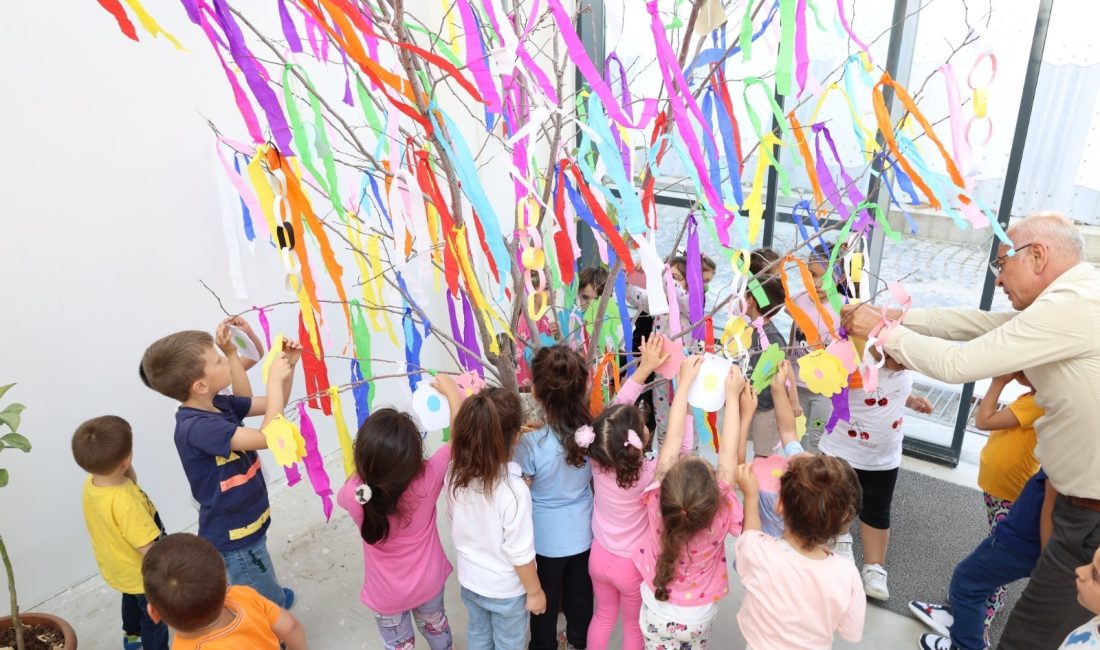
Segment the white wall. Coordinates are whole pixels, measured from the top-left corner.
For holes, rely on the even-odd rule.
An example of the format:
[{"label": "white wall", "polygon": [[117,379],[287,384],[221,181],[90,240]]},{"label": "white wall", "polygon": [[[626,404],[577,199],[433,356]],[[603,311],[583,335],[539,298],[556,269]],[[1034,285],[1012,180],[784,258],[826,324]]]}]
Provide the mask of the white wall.
[{"label": "white wall", "polygon": [[[223,313],[198,280],[211,285],[232,312],[290,299],[284,288],[282,266],[265,243],[252,252],[238,243],[248,297],[235,300],[221,216],[226,209],[238,220],[240,214],[217,165],[207,117],[228,136],[244,140],[245,132],[221,69],[200,30],[188,22],[178,2],[146,2],[150,13],[190,50],[184,54],[139,30],[141,44],[129,41],[96,3],[69,3],[60,14],[48,3],[14,3],[0,22],[0,52],[9,63],[0,68],[0,82],[8,91],[0,107],[4,152],[0,160],[0,276],[3,280],[4,317],[0,318],[0,383],[19,382],[7,397],[28,405],[21,431],[35,444],[31,455],[9,451],[0,456],[0,467],[11,469],[12,483],[0,492],[0,528],[15,564],[21,603],[24,609],[96,573],[79,506],[83,473],[73,462],[69,447],[71,433],[83,419],[113,413],[129,419],[135,431],[134,455],[139,477],[171,532],[195,525],[196,515],[172,440],[175,404],[141,385],[136,371],[143,349],[156,338],[181,329],[212,329]],[[487,187],[506,233],[514,216],[510,182]],[[326,352],[339,355],[346,338],[339,308],[327,307]],[[269,313],[273,331],[297,335],[296,307],[286,306]],[[375,405],[403,402],[410,393],[405,379],[385,381]],[[451,110],[476,152],[485,139],[466,110]],[[312,412],[324,454],[337,449],[331,420]],[[449,365],[436,341],[425,341],[424,364]],[[373,357],[404,360],[380,335],[374,337]],[[329,360],[330,380],[336,385],[348,382],[347,361]],[[424,308],[446,330],[446,306],[438,300]],[[484,168],[501,177],[507,173],[509,158],[500,155]],[[261,27],[279,33],[273,4],[261,19]],[[357,281],[354,263],[344,261],[346,287]],[[311,68],[315,83],[343,85],[343,75],[319,78]],[[343,402],[350,426],[354,427],[354,402],[348,393]],[[328,280],[320,280],[322,297],[333,297]],[[375,373],[403,371],[398,366],[379,366]],[[439,7],[433,4],[428,20],[437,22]],[[303,395],[300,373],[292,397]],[[348,179],[344,189],[358,187],[358,179]],[[294,489],[310,490],[307,480]]]}]

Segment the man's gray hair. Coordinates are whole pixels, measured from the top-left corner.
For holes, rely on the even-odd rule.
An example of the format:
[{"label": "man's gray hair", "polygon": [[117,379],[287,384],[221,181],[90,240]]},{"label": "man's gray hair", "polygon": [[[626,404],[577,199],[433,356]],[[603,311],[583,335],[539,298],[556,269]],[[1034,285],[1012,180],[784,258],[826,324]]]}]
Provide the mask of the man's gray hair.
[{"label": "man's gray hair", "polygon": [[1081,232],[1073,222],[1059,213],[1050,210],[1033,214],[1013,225],[1011,229],[1014,244],[1018,247],[1031,243],[1043,243],[1055,257],[1076,263],[1085,260],[1085,244]]}]

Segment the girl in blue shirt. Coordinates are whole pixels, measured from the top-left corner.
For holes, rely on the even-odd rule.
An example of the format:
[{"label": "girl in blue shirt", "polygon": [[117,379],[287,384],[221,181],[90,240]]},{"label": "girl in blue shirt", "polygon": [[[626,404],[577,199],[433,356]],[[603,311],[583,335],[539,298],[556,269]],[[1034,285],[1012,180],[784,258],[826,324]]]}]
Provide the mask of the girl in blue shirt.
[{"label": "girl in blue shirt", "polygon": [[588,408],[588,370],[584,357],[564,344],[541,348],[532,361],[532,393],[544,413],[544,426],[525,434],[513,457],[531,485],[537,573],[548,600],[544,614],[531,615],[531,641],[528,650],[557,650],[556,626],[559,602],[567,620],[566,636],[571,648],[586,649],[587,632],[593,613],[593,590],[588,568],[592,536],[591,525],[593,502],[591,469],[585,458],[585,451],[576,441],[577,431],[591,426],[592,418]]}]

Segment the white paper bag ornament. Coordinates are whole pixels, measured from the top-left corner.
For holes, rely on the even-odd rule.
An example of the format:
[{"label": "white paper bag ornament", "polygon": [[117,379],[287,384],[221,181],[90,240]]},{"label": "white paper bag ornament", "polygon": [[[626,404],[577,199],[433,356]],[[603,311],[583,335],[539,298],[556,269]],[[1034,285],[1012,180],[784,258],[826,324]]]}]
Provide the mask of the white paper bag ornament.
[{"label": "white paper bag ornament", "polygon": [[450,426],[451,415],[449,405],[446,398],[426,381],[422,381],[412,396],[412,407],[425,431],[436,431]]},{"label": "white paper bag ornament", "polygon": [[688,395],[688,402],[691,406],[709,412],[715,412],[721,409],[725,401],[725,380],[732,366],[732,361],[712,354],[705,354],[698,374],[691,385]]}]

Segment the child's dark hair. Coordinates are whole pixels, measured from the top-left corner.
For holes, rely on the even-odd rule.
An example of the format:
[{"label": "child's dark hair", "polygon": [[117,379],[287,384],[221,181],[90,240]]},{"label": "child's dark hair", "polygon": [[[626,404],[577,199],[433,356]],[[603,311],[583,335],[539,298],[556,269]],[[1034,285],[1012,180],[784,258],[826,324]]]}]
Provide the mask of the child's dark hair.
[{"label": "child's dark hair", "polygon": [[[685,255],[676,255],[669,260],[669,266],[675,268],[686,278],[687,261]],[[706,272],[716,272],[717,268],[716,263],[708,256],[704,254],[700,254],[701,271]]]},{"label": "child's dark hair", "polygon": [[72,438],[71,444],[74,460],[82,469],[91,474],[105,475],[114,472],[125,458],[132,453],[132,430],[130,424],[121,417],[108,415],[94,418],[82,423],[76,430]]},{"label": "child's dark hair", "polygon": [[613,470],[616,475],[616,482],[619,488],[628,489],[636,485],[645,459],[644,453],[652,441],[646,441],[641,450],[627,444],[628,433],[631,429],[640,437],[644,435],[645,425],[642,412],[634,406],[618,404],[610,407],[598,416],[592,425],[596,437],[587,450],[587,455],[605,470]]},{"label": "child's dark hair", "polygon": [[518,396],[515,392],[499,387],[490,387],[482,390],[480,394],[489,398],[494,404],[500,423],[505,449],[510,450],[514,447],[523,423],[523,408]]},{"label": "child's dark hair", "polygon": [[767,306],[761,307],[757,301],[755,295],[751,292],[748,293],[748,298],[752,300],[763,317],[767,319],[771,318],[783,308],[786,295],[782,284],[782,280],[776,275],[763,275],[757,278],[762,291],[768,302]]},{"label": "child's dark hair", "polygon": [[599,266],[594,267],[586,267],[580,271],[577,286],[578,290],[586,286],[592,285],[597,294],[602,293],[609,273],[605,267]]},{"label": "child's dark hair", "polygon": [[390,515],[398,513],[401,496],[424,468],[424,449],[419,426],[409,415],[391,408],[383,408],[370,414],[358,431],[354,446],[355,465],[358,476],[371,492],[370,500],[362,506],[363,520],[360,529],[362,539],[369,544],[377,544],[385,541],[390,531]]},{"label": "child's dark hair", "polygon": [[190,330],[176,333],[159,339],[147,348],[142,358],[140,374],[144,382],[156,391],[180,402],[186,401],[190,397],[191,385],[203,377],[205,368],[204,354],[215,345],[213,338],[208,332]]},{"label": "child's dark hair", "polygon": [[560,344],[539,349],[532,362],[533,390],[535,397],[543,411],[546,425],[555,434],[566,453],[566,463],[579,468],[585,465],[585,450],[578,445],[575,439],[575,432],[579,427],[591,424],[592,420],[589,410],[587,390],[589,373],[584,358],[576,351],[565,345]]},{"label": "child's dark hair", "polygon": [[779,498],[783,508],[783,515],[786,528],[800,542],[804,549],[809,550],[824,544],[845,530],[860,510],[862,494],[856,473],[846,461],[835,457],[801,455],[791,459],[787,470],[780,479]]},{"label": "child's dark hair", "polygon": [[654,580],[654,592],[657,600],[667,601],[669,596],[668,586],[674,578],[676,567],[686,545],[691,538],[711,525],[721,505],[721,494],[712,469],[706,461],[696,457],[688,457],[680,460],[670,469],[661,482],[660,491],[660,508],[662,519],[661,548]]},{"label": "child's dark hair", "polygon": [[769,275],[775,275],[779,270],[776,263],[780,258],[780,253],[770,248],[764,247],[752,251],[750,255],[749,267],[749,271],[751,275],[755,276],[762,273]]},{"label": "child's dark hair", "polygon": [[465,399],[452,425],[450,480],[452,494],[463,488],[479,486],[486,496],[491,496],[494,487],[505,471],[503,466],[510,458],[511,448],[505,445],[504,435],[493,399],[482,392]]},{"label": "child's dark hair", "polygon": [[189,533],[175,533],[167,536],[154,544],[142,560],[142,574],[145,596],[164,622],[178,631],[191,632],[209,625],[218,618],[224,605],[227,587],[227,574],[223,558],[209,542]]}]

